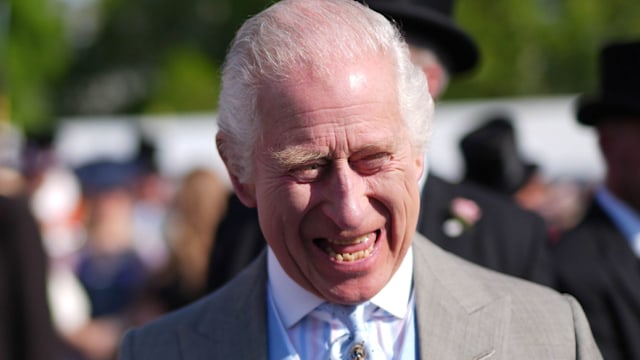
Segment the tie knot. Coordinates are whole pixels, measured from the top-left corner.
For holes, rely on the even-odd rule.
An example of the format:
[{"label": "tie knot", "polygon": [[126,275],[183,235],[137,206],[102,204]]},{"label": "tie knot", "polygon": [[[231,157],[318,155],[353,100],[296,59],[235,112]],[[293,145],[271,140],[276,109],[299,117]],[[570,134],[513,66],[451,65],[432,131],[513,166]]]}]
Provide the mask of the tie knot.
[{"label": "tie knot", "polygon": [[368,303],[356,305],[342,305],[326,303],[317,308],[317,312],[321,315],[340,322],[349,330],[346,334],[336,339],[330,346],[330,359],[363,360],[367,358],[368,346],[365,340],[366,335],[365,326],[365,311]]},{"label": "tie knot", "polygon": [[325,303],[318,307],[318,311],[325,313],[334,319],[336,319],[346,326],[351,333],[363,331],[365,322],[365,311],[367,303],[355,305],[344,305]]},{"label": "tie knot", "polygon": [[366,304],[362,304],[355,306],[343,306],[344,310],[343,315],[339,317],[342,322],[346,325],[350,332],[356,333],[359,332],[364,331],[365,317],[365,308]]}]

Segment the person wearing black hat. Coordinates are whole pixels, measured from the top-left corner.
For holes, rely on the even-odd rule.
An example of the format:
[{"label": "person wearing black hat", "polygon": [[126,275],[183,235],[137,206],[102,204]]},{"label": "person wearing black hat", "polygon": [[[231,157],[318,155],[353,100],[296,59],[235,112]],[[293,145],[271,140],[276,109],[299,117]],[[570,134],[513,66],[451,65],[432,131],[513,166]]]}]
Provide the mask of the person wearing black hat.
[{"label": "person wearing black hat", "polygon": [[[497,192],[472,184],[458,184],[447,181],[430,170],[423,178],[422,202],[423,206],[419,219],[418,230],[433,242],[445,249],[476,263],[504,273],[553,287],[554,282],[548,250],[549,239],[545,222],[540,216],[517,205]],[[479,63],[480,55],[476,42],[452,19],[455,2],[451,0],[366,0],[368,6],[396,22],[401,29],[410,47],[413,62],[420,65],[428,80],[430,93],[435,100],[445,92],[450,76],[459,76],[469,73]]]},{"label": "person wearing black hat", "polygon": [[497,115],[491,117],[477,128],[465,135],[459,143],[465,166],[464,182],[473,182],[509,196],[514,196],[530,179],[537,169],[537,165],[525,160],[521,155],[516,141],[515,130],[510,118],[505,115]]},{"label": "person wearing black hat", "polygon": [[496,192],[513,201],[523,208],[534,212],[542,216],[546,223],[551,243],[557,241],[560,232],[575,225],[582,213],[583,204],[578,198],[578,189],[569,182],[560,182],[556,183],[547,181],[539,170],[539,166],[521,153],[512,115],[502,109],[491,113],[482,124],[465,135],[458,143],[463,156],[465,169],[462,183],[478,185]]},{"label": "person wearing black hat", "polygon": [[631,42],[618,42],[607,45],[602,49],[600,57],[600,94],[595,96],[581,96],[577,104],[577,119],[580,124],[594,127],[599,135],[599,146],[607,167],[604,183],[598,187],[586,215],[579,225],[564,235],[553,251],[554,263],[557,268],[559,289],[575,296],[582,304],[590,322],[594,336],[603,354],[606,359],[640,359],[640,242],[640,40]]},{"label": "person wearing black hat", "polygon": [[[417,229],[429,239],[445,249],[472,261],[495,270],[543,284],[552,286],[554,282],[547,250],[548,239],[544,220],[535,214],[522,208],[494,193],[473,185],[453,184],[431,172],[422,177],[422,208]],[[458,76],[471,71],[479,61],[479,50],[471,37],[452,20],[454,0],[358,0],[397,23],[410,46],[412,61],[420,66],[428,79],[429,91],[435,100],[446,90],[450,75]],[[215,290],[232,278],[259,254],[265,243],[258,227],[256,209],[249,209],[241,205],[234,194],[229,201],[229,212],[220,225],[209,265],[208,290]]]}]

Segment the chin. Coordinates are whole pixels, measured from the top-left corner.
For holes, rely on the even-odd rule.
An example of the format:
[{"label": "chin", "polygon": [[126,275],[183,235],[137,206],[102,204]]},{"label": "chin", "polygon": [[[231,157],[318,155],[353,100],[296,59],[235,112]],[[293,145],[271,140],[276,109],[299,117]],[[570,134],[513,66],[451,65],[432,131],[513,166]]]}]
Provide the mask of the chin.
[{"label": "chin", "polygon": [[341,283],[333,288],[327,296],[324,296],[328,301],[343,304],[355,304],[364,302],[369,300],[382,290],[388,281],[380,281],[378,278],[370,279],[358,277]]}]

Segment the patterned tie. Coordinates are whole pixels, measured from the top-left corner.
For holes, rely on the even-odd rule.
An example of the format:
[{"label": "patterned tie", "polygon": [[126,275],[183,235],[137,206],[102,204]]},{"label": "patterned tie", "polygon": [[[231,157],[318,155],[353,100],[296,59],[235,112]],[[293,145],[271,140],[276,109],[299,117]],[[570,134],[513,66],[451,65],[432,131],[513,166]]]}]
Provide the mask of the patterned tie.
[{"label": "patterned tie", "polygon": [[349,332],[332,343],[330,352],[332,355],[337,353],[341,354],[340,360],[363,360],[368,358],[368,345],[365,341],[365,331],[364,316],[365,304],[354,306],[336,305],[334,304],[326,307],[333,317],[338,319],[348,328]]}]

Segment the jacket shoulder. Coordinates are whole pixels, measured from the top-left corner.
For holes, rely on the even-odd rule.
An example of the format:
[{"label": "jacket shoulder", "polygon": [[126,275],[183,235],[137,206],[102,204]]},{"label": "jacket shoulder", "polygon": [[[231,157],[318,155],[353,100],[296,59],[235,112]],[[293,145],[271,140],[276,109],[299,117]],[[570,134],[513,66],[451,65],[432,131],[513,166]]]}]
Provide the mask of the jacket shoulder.
[{"label": "jacket shoulder", "polygon": [[[239,358],[256,358],[253,352],[266,348],[266,336],[261,343],[259,336],[265,333],[266,313],[265,299],[266,295],[266,257],[264,251],[258,258],[236,277],[224,286],[194,303],[163,316],[139,328],[131,329],[124,335],[120,348],[120,359],[174,359],[183,358],[185,354],[195,355],[199,354],[205,358],[223,358],[229,354],[239,354]],[[254,339],[255,348],[250,348],[238,342],[244,335]],[[258,344],[265,345],[258,348]]]}]

